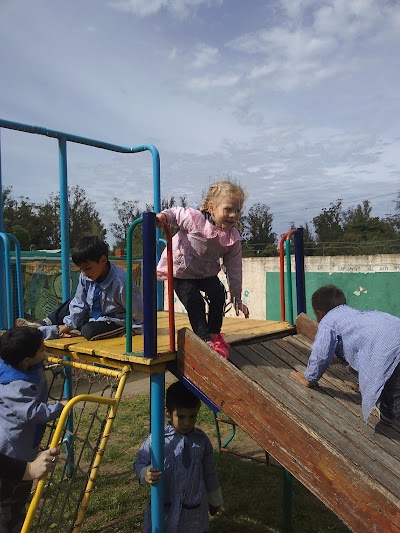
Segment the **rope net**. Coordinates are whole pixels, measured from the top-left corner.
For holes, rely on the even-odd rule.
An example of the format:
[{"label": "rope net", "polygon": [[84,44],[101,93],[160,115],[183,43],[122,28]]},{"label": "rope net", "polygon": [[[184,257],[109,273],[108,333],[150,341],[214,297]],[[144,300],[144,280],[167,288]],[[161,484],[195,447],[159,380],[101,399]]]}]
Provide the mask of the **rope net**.
[{"label": "rope net", "polygon": [[55,468],[46,480],[40,480],[33,495],[24,525],[21,532],[42,533],[52,531],[59,533],[70,532],[79,533],[86,512],[100,463],[103,456],[121,395],[124,387],[129,367],[118,368],[105,366],[94,363],[85,363],[48,357],[46,368],[49,385],[49,399],[58,400],[66,396],[65,391],[69,386],[68,397],[72,398],[64,409],[60,418],[48,424],[40,448],[57,447],[61,452]]}]

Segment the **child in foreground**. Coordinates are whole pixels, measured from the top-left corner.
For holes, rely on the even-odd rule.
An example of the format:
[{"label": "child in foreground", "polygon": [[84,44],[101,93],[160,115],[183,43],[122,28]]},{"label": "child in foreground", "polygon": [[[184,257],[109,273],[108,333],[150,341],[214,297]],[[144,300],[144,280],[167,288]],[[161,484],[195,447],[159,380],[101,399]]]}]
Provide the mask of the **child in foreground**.
[{"label": "child in foreground", "polygon": [[312,296],[312,306],[318,322],[318,329],[304,376],[295,371],[291,375],[298,381],[308,387],[316,385],[335,355],[344,360],[358,373],[362,402],[362,412],[366,422],[375,405],[378,403],[381,423],[400,427],[400,318],[378,311],[359,311],[346,305],[346,298],[341,289],[333,285],[320,287]]},{"label": "child in foreground", "polygon": [[[67,400],[48,403],[48,387],[43,365],[44,354],[43,337],[41,332],[34,328],[21,327],[8,329],[0,338],[0,416],[0,453],[20,461],[31,462],[35,459],[45,428],[46,423],[58,418]],[[25,516],[25,507],[29,497],[33,481],[11,479],[1,473],[0,482],[0,533],[20,532]],[[29,475],[24,479],[33,479]]]},{"label": "child in foreground", "polygon": [[[107,244],[95,236],[87,236],[81,238],[76,244],[71,255],[73,261],[81,271],[77,288],[74,297],[67,301],[42,321],[42,325],[33,324],[23,319],[17,319],[16,325],[34,325],[41,330],[45,339],[50,339],[62,336],[69,336],[70,330],[79,329],[86,340],[94,340],[121,335],[125,333],[126,315],[126,272],[121,268],[108,260],[109,250]],[[143,319],[142,296],[137,286],[133,284],[132,305],[133,328],[137,333],[141,332],[141,326]]]},{"label": "child in foreground", "polygon": [[[229,356],[229,346],[221,332],[225,303],[225,289],[218,277],[222,261],[227,277],[232,301],[235,307],[236,315],[241,311],[245,317],[249,318],[249,310],[241,300],[242,286],[242,256],[241,237],[237,227],[245,197],[243,189],[238,185],[229,181],[220,181],[211,185],[199,210],[190,208],[174,207],[165,210],[156,215],[156,225],[161,228],[165,223],[180,229],[173,239],[173,267],[174,289],[188,313],[189,320],[194,333],[207,343],[225,358]],[[166,250],[164,250],[157,268],[158,279],[163,280],[167,279],[167,261]],[[200,290],[206,294],[209,304],[208,317],[206,317],[205,303]]]},{"label": "child in foreground", "polygon": [[[222,494],[215,469],[213,450],[210,440],[203,431],[195,427],[197,417],[201,404],[199,399],[179,381],[169,386],[166,396],[166,414],[169,419],[168,423],[165,427],[165,459],[163,472],[151,467],[151,434],[139,449],[134,465],[135,472],[141,486],[147,484],[156,485],[163,475],[165,491],[164,499],[165,521],[165,533],[204,533],[208,531],[208,513],[215,515],[223,502]],[[146,509],[142,532],[147,533],[152,533],[150,505]]]}]

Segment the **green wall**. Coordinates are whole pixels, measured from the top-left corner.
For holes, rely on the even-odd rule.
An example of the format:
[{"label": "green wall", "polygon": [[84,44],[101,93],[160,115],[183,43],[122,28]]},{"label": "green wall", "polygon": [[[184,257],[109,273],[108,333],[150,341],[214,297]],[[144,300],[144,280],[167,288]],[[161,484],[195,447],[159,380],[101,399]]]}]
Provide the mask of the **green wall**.
[{"label": "green wall", "polygon": [[[336,285],[342,289],[346,296],[347,304],[360,310],[378,310],[387,312],[400,317],[400,272],[348,273],[306,272],[305,276],[306,292],[306,310],[308,315],[315,318],[311,304],[311,297],[314,291],[323,285],[332,284]],[[266,277],[266,318],[270,320],[280,320],[280,274],[267,272]],[[297,314],[296,305],[295,273],[292,277],[294,318]],[[286,308],[288,310],[287,289],[285,284]],[[286,311],[287,321],[289,316]]]}]

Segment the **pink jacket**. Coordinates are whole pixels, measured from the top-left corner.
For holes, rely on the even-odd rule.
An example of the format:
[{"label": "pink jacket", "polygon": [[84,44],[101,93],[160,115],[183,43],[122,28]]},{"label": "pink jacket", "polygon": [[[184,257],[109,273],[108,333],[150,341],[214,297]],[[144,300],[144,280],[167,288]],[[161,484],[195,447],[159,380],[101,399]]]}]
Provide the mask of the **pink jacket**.
[{"label": "pink jacket", "polygon": [[[241,300],[242,282],[242,258],[241,237],[236,227],[232,227],[229,231],[223,230],[209,222],[201,211],[192,208],[174,207],[161,212],[166,216],[169,226],[181,228],[172,240],[173,256],[173,276],[182,279],[203,279],[217,275],[221,269],[221,258],[227,274],[232,299]],[[167,280],[167,261],[166,250],[164,250],[157,267],[157,276],[159,280]]]}]

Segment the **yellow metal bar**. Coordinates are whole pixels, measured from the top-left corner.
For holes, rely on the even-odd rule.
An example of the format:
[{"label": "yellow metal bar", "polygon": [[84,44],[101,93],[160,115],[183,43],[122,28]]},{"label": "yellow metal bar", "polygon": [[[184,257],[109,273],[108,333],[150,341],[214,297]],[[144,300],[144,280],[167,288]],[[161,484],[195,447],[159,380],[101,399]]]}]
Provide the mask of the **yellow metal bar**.
[{"label": "yellow metal bar", "polygon": [[86,514],[89,502],[93,489],[100,464],[105,451],[108,440],[117,411],[122,394],[129,372],[129,367],[126,367],[118,386],[115,397],[115,401],[112,405],[105,425],[101,439],[93,464],[83,498],[82,498],[76,522],[72,531],[72,533],[79,533],[81,527]]},{"label": "yellow metal bar", "polygon": [[[97,473],[108,439],[117,410],[118,405],[130,370],[129,366],[125,366],[122,372],[115,371],[71,361],[60,360],[50,357],[48,359],[59,364],[90,370],[100,371],[99,373],[116,377],[121,376],[116,393],[115,398],[107,398],[84,394],[73,397],[64,408],[59,419],[50,444],[50,448],[58,448],[59,444],[67,419],[72,408],[79,402],[87,402],[105,404],[111,405],[111,409],[105,426],[97,453],[89,476],[89,480],[81,504],[77,519],[79,525],[74,525],[74,533],[79,531],[82,522],[84,518]],[[29,533],[39,501],[45,485],[47,476],[45,476],[39,480],[22,528],[20,533]]]},{"label": "yellow metal bar", "polygon": [[[77,361],[73,361],[63,360],[48,356],[48,361],[52,363],[59,364],[87,371],[88,372],[94,372],[99,374],[117,378],[120,376],[121,372],[120,370],[114,370],[110,368],[105,368],[98,365],[96,366],[90,363],[82,363]],[[127,367],[125,364],[123,368]]]}]

